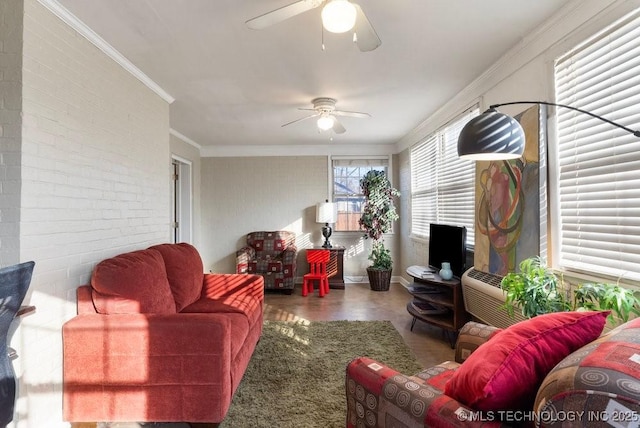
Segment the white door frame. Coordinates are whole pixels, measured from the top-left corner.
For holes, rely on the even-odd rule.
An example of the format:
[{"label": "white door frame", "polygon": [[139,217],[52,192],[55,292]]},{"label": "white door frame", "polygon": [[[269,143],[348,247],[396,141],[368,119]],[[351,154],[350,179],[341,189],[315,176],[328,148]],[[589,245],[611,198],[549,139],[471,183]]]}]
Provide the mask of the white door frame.
[{"label": "white door frame", "polygon": [[180,242],[192,243],[193,235],[193,194],[192,161],[172,154],[172,182],[171,191],[172,195],[171,218],[171,241],[175,243]]}]

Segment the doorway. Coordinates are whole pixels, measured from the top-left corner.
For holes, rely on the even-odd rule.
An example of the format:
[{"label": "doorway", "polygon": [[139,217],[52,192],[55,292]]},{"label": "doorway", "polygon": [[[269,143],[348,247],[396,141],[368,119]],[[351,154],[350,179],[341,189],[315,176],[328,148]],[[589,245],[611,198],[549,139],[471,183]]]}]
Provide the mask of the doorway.
[{"label": "doorway", "polygon": [[183,242],[192,243],[192,163],[185,159],[172,155],[172,208],[171,231],[171,242],[176,243]]}]

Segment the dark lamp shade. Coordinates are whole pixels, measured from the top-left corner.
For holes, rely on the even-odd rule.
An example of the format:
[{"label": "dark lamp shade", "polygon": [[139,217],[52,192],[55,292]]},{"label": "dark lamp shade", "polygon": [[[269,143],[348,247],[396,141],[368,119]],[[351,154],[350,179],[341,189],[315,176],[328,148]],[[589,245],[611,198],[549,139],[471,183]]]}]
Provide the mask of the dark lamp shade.
[{"label": "dark lamp shade", "polygon": [[520,124],[513,118],[494,109],[490,109],[469,121],[460,132],[458,140],[458,157],[474,160],[493,160],[516,159],[523,155],[525,144],[525,134]]}]

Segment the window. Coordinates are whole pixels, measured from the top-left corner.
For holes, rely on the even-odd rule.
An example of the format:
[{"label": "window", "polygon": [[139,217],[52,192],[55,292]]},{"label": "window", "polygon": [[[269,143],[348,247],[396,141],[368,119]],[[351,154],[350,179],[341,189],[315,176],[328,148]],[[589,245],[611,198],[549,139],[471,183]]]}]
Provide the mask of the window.
[{"label": "window", "polygon": [[412,147],[410,155],[411,169],[411,232],[414,237],[428,238],[430,223],[440,223],[467,227],[467,246],[472,249],[474,242],[475,194],[475,165],[472,161],[460,159],[457,154],[457,139],[462,128],[469,120],[479,114],[478,106],[475,106],[421,142]]},{"label": "window", "polygon": [[[640,280],[640,139],[621,129],[585,114],[560,107],[556,109],[559,208],[560,220],[559,230],[560,250],[556,259],[562,268]],[[583,109],[633,129],[640,124],[640,14],[636,13],[623,19],[556,60],[555,71],[556,102]]]},{"label": "window", "polygon": [[333,202],[337,203],[338,218],[335,227],[335,231],[361,231],[358,221],[361,216],[361,212],[364,201],[364,196],[362,195],[359,183],[362,177],[371,170],[379,170],[388,173],[389,162],[388,157],[377,159],[332,158],[333,180]]}]

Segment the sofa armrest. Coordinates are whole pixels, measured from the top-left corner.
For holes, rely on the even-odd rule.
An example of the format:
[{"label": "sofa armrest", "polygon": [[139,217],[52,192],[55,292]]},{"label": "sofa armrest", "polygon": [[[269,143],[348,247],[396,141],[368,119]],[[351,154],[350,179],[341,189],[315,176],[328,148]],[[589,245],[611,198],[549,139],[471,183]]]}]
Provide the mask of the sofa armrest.
[{"label": "sofa armrest", "polygon": [[91,289],[91,285],[84,285],[77,288],[76,292],[77,302],[77,314],[96,314],[97,311],[93,303]]},{"label": "sofa armrest", "polygon": [[282,253],[282,260],[283,264],[295,264],[297,253],[297,247],[294,245],[289,245]]},{"label": "sofa armrest", "polygon": [[462,363],[481,345],[486,342],[502,329],[492,326],[476,322],[470,321],[463,326],[458,335],[455,352],[455,361],[458,363]]},{"label": "sofa armrest", "polygon": [[246,246],[236,251],[236,273],[240,274],[247,273],[248,269],[248,265],[251,260],[255,259],[256,255],[256,250],[252,247]]},{"label": "sofa armrest", "polygon": [[231,371],[231,331],[229,314],[117,314],[105,315],[95,314],[77,315],[62,326],[64,370],[64,382],[66,386],[113,385],[148,385],[173,383],[186,384],[206,381],[231,385],[229,378]]},{"label": "sofa armrest", "polygon": [[202,297],[214,300],[220,300],[235,296],[249,297],[256,300],[261,305],[264,300],[264,279],[261,275],[245,274],[209,274],[205,273],[203,282]]},{"label": "sofa armrest", "polygon": [[297,251],[297,247],[294,245],[290,245],[283,251],[282,256],[283,270],[285,277],[290,278],[295,278],[297,268],[296,263]]},{"label": "sofa armrest", "polygon": [[483,420],[475,420],[478,414],[454,399],[444,394],[441,389],[433,385],[444,384],[457,364],[453,363],[444,363],[420,373],[421,377],[404,375],[381,363],[366,357],[360,357],[351,361],[347,367],[346,378],[347,410],[347,428],[353,428],[359,426],[379,426],[380,421],[394,420],[403,421],[403,426],[412,427],[434,426],[499,427],[500,423]]}]

